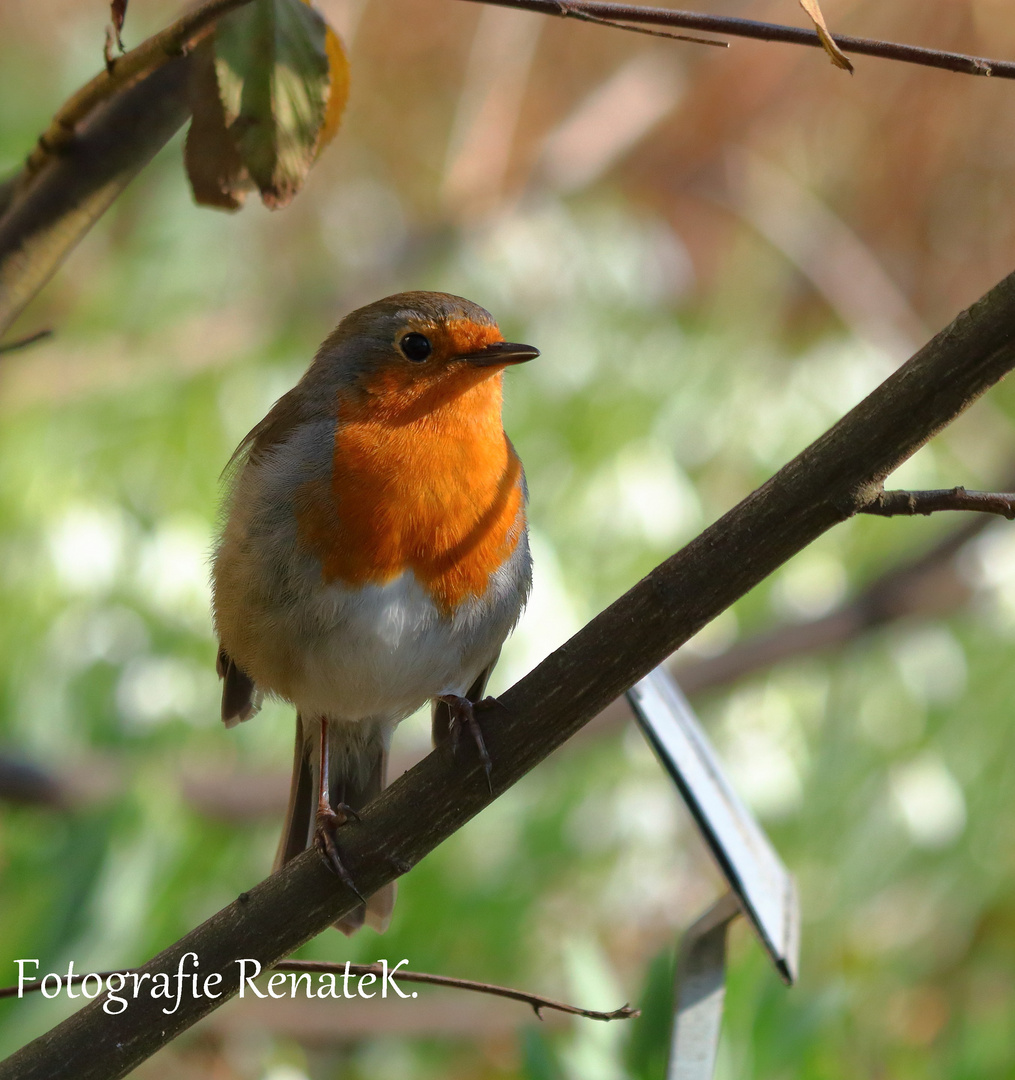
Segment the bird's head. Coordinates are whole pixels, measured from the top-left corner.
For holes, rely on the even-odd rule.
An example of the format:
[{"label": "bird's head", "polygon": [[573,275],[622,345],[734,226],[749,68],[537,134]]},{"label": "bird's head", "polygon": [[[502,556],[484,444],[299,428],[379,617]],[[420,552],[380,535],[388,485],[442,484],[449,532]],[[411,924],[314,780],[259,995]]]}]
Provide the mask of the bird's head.
[{"label": "bird's head", "polygon": [[412,411],[430,409],[458,397],[482,383],[499,376],[505,367],[537,358],[539,351],[528,345],[506,342],[492,316],[483,308],[463,298],[443,293],[418,291],[395,294],[350,313],[321,345],[316,362],[338,381],[343,390],[381,405],[413,406]]}]

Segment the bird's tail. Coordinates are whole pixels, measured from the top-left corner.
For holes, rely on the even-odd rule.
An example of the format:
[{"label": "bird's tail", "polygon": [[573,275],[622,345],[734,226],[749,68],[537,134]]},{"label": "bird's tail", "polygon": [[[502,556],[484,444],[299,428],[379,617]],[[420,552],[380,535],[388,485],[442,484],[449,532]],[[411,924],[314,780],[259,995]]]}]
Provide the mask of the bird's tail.
[{"label": "bird's tail", "polygon": [[[383,729],[364,730],[368,726],[329,721],[329,797],[333,807],[343,803],[354,811],[362,809],[378,795],[387,783],[388,733]],[[320,755],[316,721],[306,728],[302,717],[297,716],[293,771],[286,820],[275,861],[276,870],[305,850],[314,840],[319,787]],[[395,883],[391,882],[367,898],[366,904],[358,906],[333,924],[349,936],[366,923],[379,932],[385,931],[390,921],[395,897]]]}]

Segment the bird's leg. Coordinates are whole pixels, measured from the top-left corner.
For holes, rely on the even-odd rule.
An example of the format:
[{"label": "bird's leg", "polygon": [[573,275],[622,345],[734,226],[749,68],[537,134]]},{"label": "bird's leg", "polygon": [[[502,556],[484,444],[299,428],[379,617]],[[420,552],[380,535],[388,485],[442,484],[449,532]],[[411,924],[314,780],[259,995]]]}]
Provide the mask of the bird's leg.
[{"label": "bird's leg", "polygon": [[348,821],[349,817],[359,820],[358,815],[342,801],[333,808],[329,796],[329,757],[328,720],[323,715],[320,719],[320,768],[319,797],[316,818],[315,839],[328,865],[346,886],[364,903],[365,901],[341,860],[335,839],[335,831]]},{"label": "bird's leg", "polygon": [[481,729],[475,714],[474,705],[468,698],[453,694],[443,694],[437,700],[449,706],[451,714],[451,734],[452,752],[457,752],[462,729],[466,726],[471,734],[477,748],[484,770],[488,786],[492,794],[492,784],[491,779],[492,763],[484,741]]}]

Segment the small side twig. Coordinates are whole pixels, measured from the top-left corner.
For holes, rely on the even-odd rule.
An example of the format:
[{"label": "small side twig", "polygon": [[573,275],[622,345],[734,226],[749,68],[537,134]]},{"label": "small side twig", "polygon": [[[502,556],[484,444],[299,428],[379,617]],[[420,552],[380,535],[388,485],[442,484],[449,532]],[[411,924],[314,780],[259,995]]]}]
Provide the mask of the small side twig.
[{"label": "small side twig", "polygon": [[0,355],[16,351],[32,345],[53,335],[53,330],[47,328],[35,332],[31,334],[7,343],[0,343]]},{"label": "small side twig", "polygon": [[556,0],[561,16],[573,18],[577,20],[661,38],[724,48],[729,48],[729,43],[724,41],[679,34],[661,30],[656,30],[611,19],[598,16],[574,7],[568,0]]},{"label": "small side twig", "polygon": [[901,516],[928,515],[940,511],[971,511],[996,514],[1015,521],[1015,493],[1004,493],[967,491],[962,485],[949,489],[914,491],[895,490],[881,492],[857,512],[880,516]]},{"label": "small side twig", "polygon": [[[545,1008],[600,1021],[634,1018],[640,1015],[640,1011],[627,1004],[618,1009],[608,1012],[590,1010],[508,987],[422,972],[398,970],[397,980],[448,987],[503,997],[522,1002],[531,1006],[538,1017],[542,1019],[541,1010]],[[275,971],[342,973],[346,970],[346,965],[320,961],[284,961],[273,966]],[[380,964],[362,965],[349,964],[348,969],[352,974],[383,974]]]},{"label": "small side twig", "polygon": [[[599,1021],[636,1018],[640,1015],[640,1010],[632,1008],[628,1004],[609,1012],[590,1010],[512,988],[491,984],[422,972],[399,970],[387,972],[389,978],[400,981],[441,986],[502,997],[528,1004],[539,1019],[543,1019],[541,1010],[548,1009]],[[375,975],[383,979],[386,973],[380,964],[359,964],[316,961],[285,961],[276,964],[269,970],[298,973],[324,973],[354,977]],[[98,976],[103,982],[113,975],[129,976],[135,973],[132,968],[112,971],[74,975],[67,980],[70,985],[78,985],[88,978]],[[19,986],[0,988],[0,999],[19,997]],[[21,988],[20,993],[25,994],[40,990],[43,982],[35,981]]]},{"label": "small side twig", "polygon": [[172,58],[186,52],[211,31],[221,16],[245,4],[251,0],[208,0],[186,14],[170,26],[149,38],[134,49],[119,57],[114,56],[110,45],[106,58],[106,68],[78,91],[59,109],[28,158],[25,172],[28,178],[35,174],[52,154],[57,153],[72,140],[77,126],[99,105],[127,85]]}]

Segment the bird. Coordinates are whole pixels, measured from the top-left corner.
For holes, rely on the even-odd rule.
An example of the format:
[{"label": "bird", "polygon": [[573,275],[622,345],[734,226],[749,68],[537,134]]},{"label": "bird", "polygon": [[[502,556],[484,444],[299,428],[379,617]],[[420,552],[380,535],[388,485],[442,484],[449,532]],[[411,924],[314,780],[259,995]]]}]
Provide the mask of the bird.
[{"label": "bird", "polygon": [[[341,860],[335,833],[385,787],[391,736],[397,724],[430,701],[434,744],[450,740],[455,751],[468,730],[489,781],[492,766],[472,705],[481,698],[504,642],[519,619],[531,586],[526,474],[502,423],[503,371],[540,355],[532,346],[506,341],[490,313],[469,300],[446,293],[418,291],[389,296],[349,313],[323,342],[304,375],[242,440],[226,468],[228,486],[212,569],[213,614],[218,640],[217,670],[222,682],[221,718],[229,728],[254,716],[266,695],[296,707],[295,751],[287,818],[276,857],[276,869],[315,843],[336,873],[359,895]],[[392,882],[334,923],[348,935],[365,923],[382,932],[390,921],[395,889]]]}]

